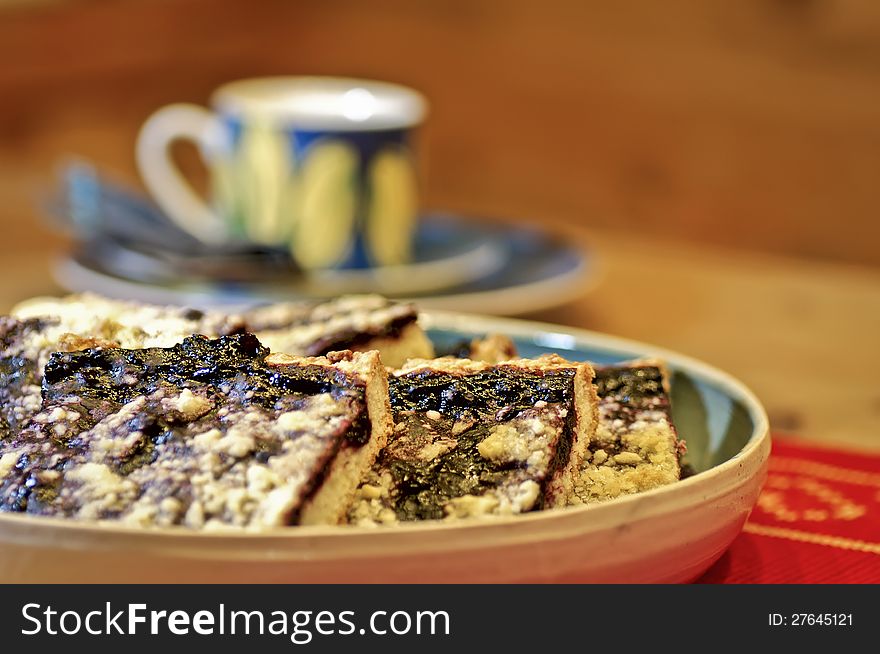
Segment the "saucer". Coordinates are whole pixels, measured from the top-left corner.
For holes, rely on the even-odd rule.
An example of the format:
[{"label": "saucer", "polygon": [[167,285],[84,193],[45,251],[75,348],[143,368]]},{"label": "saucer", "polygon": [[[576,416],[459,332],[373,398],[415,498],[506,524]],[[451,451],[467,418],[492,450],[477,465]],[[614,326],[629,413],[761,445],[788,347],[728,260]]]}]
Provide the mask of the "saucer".
[{"label": "saucer", "polygon": [[412,261],[407,264],[365,268],[345,267],[304,273],[294,262],[287,248],[263,246],[237,241],[218,246],[207,246],[182,230],[148,197],[84,161],[75,161],[62,167],[59,175],[60,185],[45,204],[56,226],[71,233],[80,246],[72,256],[79,266],[99,274],[138,283],[177,288],[182,284],[223,285],[245,283],[306,297],[375,292],[395,296],[431,293],[481,279],[496,272],[505,264],[508,255],[502,242],[495,235],[457,216],[437,213],[420,216],[414,237]]},{"label": "saucer", "polygon": [[270,302],[321,299],[347,293],[375,292],[400,300],[415,300],[422,308],[487,313],[498,315],[517,315],[550,308],[574,300],[588,292],[597,281],[597,261],[594,253],[572,245],[563,239],[539,230],[495,223],[457,214],[434,212],[423,216],[416,251],[422,254],[415,264],[378,271],[333,271],[310,277],[277,275],[263,279],[240,281],[222,281],[181,275],[174,278],[144,277],[120,273],[118,260],[115,267],[108,256],[95,256],[95,250],[85,248],[59,261],[54,268],[54,277],[61,286],[72,292],[93,291],[107,296],[155,303],[238,310]]},{"label": "saucer", "polygon": [[344,294],[377,293],[392,296],[427,294],[479,280],[495,273],[504,266],[508,258],[507,246],[488,233],[455,216],[436,214],[422,217],[415,237],[413,262],[405,265],[312,271],[306,275],[297,269],[285,251],[272,249],[183,252],[149,246],[104,235],[81,244],[72,257],[80,266],[102,274],[137,283],[176,288],[180,283],[219,286],[241,284],[309,297],[326,297]]}]

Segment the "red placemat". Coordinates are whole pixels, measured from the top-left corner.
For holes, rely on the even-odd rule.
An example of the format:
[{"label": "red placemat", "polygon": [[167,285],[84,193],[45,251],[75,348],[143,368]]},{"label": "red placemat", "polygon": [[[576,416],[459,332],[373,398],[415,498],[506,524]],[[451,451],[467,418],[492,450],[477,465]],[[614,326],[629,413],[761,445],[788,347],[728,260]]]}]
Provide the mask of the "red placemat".
[{"label": "red placemat", "polygon": [[774,437],[767,480],[757,504],[739,537],[717,563],[697,583],[880,583],[880,456],[826,449],[779,437]]}]

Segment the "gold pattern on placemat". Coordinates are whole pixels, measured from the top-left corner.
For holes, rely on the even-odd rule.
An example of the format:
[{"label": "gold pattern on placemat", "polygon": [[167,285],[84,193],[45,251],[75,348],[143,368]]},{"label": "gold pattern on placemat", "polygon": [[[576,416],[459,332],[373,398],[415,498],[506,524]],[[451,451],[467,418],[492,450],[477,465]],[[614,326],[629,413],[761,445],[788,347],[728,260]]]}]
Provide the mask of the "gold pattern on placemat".
[{"label": "gold pattern on placemat", "polygon": [[880,474],[844,468],[832,465],[797,458],[778,456],[770,459],[770,469],[774,471],[806,474],[811,476],[845,483],[872,486],[880,488]]},{"label": "gold pattern on placemat", "polygon": [[880,543],[814,533],[791,529],[757,524],[749,522],[744,527],[744,531],[753,534],[791,540],[800,542],[823,545],[842,549],[876,554],[880,554]]},{"label": "gold pattern on placemat", "polygon": [[[870,526],[866,532],[865,527],[880,500],[880,493],[872,493],[869,489],[880,488],[880,474],[801,458],[775,454],[769,461],[769,473],[756,507],[744,529],[747,533],[876,554],[880,554],[880,543],[863,537],[871,533]],[[846,536],[811,532],[808,526],[822,523],[824,531],[834,531],[846,525],[852,525],[856,532]],[[785,525],[773,525],[774,521]]]},{"label": "gold pattern on placemat", "polygon": [[[785,522],[794,522],[802,520],[816,522],[832,519],[853,520],[865,515],[867,508],[847,497],[842,493],[816,480],[801,476],[790,477],[771,473],[768,477],[765,487],[758,501],[758,506],[778,520]],[[804,508],[797,510],[790,508],[785,500],[788,491],[799,491],[816,501],[818,506]]]}]

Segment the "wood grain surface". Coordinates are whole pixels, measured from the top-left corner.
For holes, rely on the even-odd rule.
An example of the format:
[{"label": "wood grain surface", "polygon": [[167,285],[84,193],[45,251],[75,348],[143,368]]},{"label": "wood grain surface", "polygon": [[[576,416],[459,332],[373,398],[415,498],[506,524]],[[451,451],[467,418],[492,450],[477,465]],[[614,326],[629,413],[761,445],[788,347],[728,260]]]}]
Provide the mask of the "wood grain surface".
[{"label": "wood grain surface", "polygon": [[[89,158],[136,182],[132,146],[139,126],[154,109],[172,101],[206,102],[212,89],[226,80],[261,74],[342,74],[400,81],[425,91],[433,107],[421,137],[426,205],[498,216],[562,221],[593,227],[616,227],[701,242],[880,265],[880,23],[880,4],[874,0],[630,0],[615,2],[504,0],[260,0],[71,0],[51,2],[16,2],[0,11],[0,224],[36,219],[33,197],[65,154]],[[183,149],[188,170],[201,172],[192,152]]]}]

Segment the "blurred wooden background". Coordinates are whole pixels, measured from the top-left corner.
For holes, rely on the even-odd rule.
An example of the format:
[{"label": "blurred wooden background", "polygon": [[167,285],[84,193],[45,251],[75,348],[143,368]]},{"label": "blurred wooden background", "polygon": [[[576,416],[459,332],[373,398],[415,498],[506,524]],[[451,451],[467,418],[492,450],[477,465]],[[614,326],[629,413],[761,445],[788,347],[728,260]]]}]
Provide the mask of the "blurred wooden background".
[{"label": "blurred wooden background", "polygon": [[[138,127],[154,108],[172,101],[205,102],[212,88],[229,79],[262,74],[339,74],[388,79],[416,86],[429,96],[433,110],[422,135],[427,205],[490,215],[633,230],[701,242],[880,266],[880,3],[876,0],[737,0],[585,2],[578,1],[394,0],[235,1],[231,0],[0,0],[0,209],[0,252],[58,243],[44,231],[31,228],[38,216],[33,203],[61,156],[79,154],[136,182],[132,149]],[[199,174],[195,154],[183,150],[184,166]]]},{"label": "blurred wooden background", "polygon": [[[394,80],[422,89],[432,102],[432,113],[420,136],[428,206],[591,229],[593,241],[607,264],[606,276],[586,299],[540,317],[652,342],[707,360],[743,378],[766,403],[775,429],[787,429],[827,442],[878,448],[880,405],[874,371],[880,363],[880,219],[880,0],[623,0],[619,2],[496,0],[0,0],[0,260],[4,261],[0,311],[28,295],[52,292],[47,261],[66,244],[40,225],[36,202],[61,158],[78,154],[137,184],[132,150],[139,126],[158,106],[175,101],[206,102],[211,90],[229,79],[268,74],[337,74]],[[181,147],[181,163],[196,178],[203,172],[193,149]]]}]

